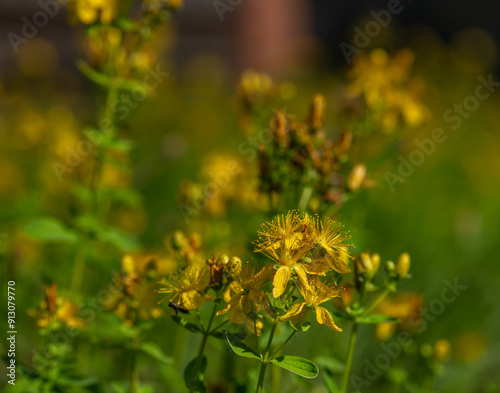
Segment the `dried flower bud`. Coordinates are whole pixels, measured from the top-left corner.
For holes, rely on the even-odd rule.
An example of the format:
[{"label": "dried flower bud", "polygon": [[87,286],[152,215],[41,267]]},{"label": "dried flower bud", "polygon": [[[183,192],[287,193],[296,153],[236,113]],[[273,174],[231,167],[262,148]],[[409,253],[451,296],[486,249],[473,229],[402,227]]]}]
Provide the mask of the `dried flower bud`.
[{"label": "dried flower bud", "polygon": [[287,146],[289,142],[288,129],[288,124],[285,113],[282,111],[278,111],[271,121],[271,129],[277,142],[282,145]]},{"label": "dried flower bud", "polygon": [[408,253],[405,253],[401,254],[396,263],[395,268],[395,272],[397,276],[398,279],[403,279],[407,277],[410,268],[411,260],[410,262],[410,257]]},{"label": "dried flower bud", "polygon": [[324,123],[324,117],[326,105],[326,101],[324,96],[320,94],[316,94],[313,99],[310,111],[308,122],[314,129],[319,129],[323,127]]},{"label": "dried flower bud", "polygon": [[206,265],[210,266],[210,284],[211,286],[215,284],[222,285],[223,277],[223,271],[227,264],[230,258],[226,254],[222,254],[220,257],[216,258],[212,256],[212,258],[205,261]]},{"label": "dried flower bud", "polygon": [[451,345],[449,341],[445,339],[440,339],[435,343],[434,348],[434,356],[437,360],[441,361],[445,361],[450,355],[451,349]]},{"label": "dried flower bud", "polygon": [[54,315],[56,312],[57,306],[56,302],[57,298],[57,283],[53,283],[52,285],[45,287],[46,296],[45,297],[47,309],[50,315]]}]

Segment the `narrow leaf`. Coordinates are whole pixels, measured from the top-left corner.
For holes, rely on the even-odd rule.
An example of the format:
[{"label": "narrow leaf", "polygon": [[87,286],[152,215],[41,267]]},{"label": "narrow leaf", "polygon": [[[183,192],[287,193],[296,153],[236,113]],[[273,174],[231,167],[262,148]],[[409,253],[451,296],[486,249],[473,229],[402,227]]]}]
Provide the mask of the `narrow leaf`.
[{"label": "narrow leaf", "polygon": [[166,364],[172,364],[172,359],[165,355],[161,348],[156,344],[151,342],[141,343],[140,349],[145,353],[149,355],[155,359],[162,362]]},{"label": "narrow leaf", "polygon": [[318,368],[315,363],[309,360],[300,357],[292,356],[286,356],[281,356],[277,358],[271,360],[270,362],[280,367],[290,371],[301,376],[305,378],[316,378],[319,372]]},{"label": "narrow leaf", "polygon": [[189,362],[184,371],[183,375],[185,384],[188,389],[193,392],[198,393],[205,393],[206,389],[203,382],[204,381],[205,371],[207,363],[207,360],[205,356],[203,356],[200,362],[196,375],[194,375],[196,364],[198,358],[196,356],[193,360]]},{"label": "narrow leaf", "polygon": [[77,241],[77,235],[72,231],[66,228],[63,223],[52,217],[43,217],[30,221],[25,228],[25,232],[29,235],[38,239],[50,242],[62,242],[71,243]]},{"label": "narrow leaf", "polygon": [[325,385],[328,391],[328,393],[341,393],[341,391],[335,381],[333,375],[333,373],[327,369],[323,374]]},{"label": "narrow leaf", "polygon": [[226,340],[233,351],[237,355],[243,357],[261,360],[259,354],[250,348],[235,336],[225,330],[224,334]]},{"label": "narrow leaf", "polygon": [[343,362],[336,358],[331,356],[321,356],[316,358],[315,359],[316,363],[321,367],[323,367],[334,373],[342,373],[344,370],[345,366],[344,362]]},{"label": "narrow leaf", "polygon": [[400,321],[396,318],[384,315],[379,315],[375,314],[373,315],[369,315],[360,319],[359,321],[360,323],[369,324],[387,323],[385,322],[393,323],[398,322]]},{"label": "narrow leaf", "polygon": [[187,322],[186,320],[176,315],[174,315],[173,317],[172,315],[172,320],[177,324],[182,327],[191,332],[201,333],[201,329],[196,325],[192,323]]}]

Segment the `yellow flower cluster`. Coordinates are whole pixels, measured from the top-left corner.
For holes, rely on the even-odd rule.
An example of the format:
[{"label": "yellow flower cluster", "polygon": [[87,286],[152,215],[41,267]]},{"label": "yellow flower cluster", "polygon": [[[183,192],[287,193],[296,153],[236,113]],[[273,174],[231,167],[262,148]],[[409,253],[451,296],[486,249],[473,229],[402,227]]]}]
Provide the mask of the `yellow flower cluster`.
[{"label": "yellow flower cluster", "polygon": [[271,262],[259,269],[246,264],[242,267],[241,261],[233,261],[228,266],[228,272],[234,279],[224,297],[228,304],[217,315],[222,315],[230,310],[230,321],[237,323],[245,323],[251,332],[255,327],[258,335],[262,324],[259,320],[254,327],[254,321],[248,316],[251,311],[256,312],[264,311],[269,315],[274,317],[275,313],[265,289],[267,279],[272,279],[272,295],[274,299],[283,296],[288,299],[290,293],[286,290],[297,288],[304,301],[293,304],[285,314],[281,316],[280,321],[292,320],[294,326],[300,325],[306,316],[309,307],[313,307],[316,313],[317,322],[322,325],[327,325],[331,330],[342,331],[334,322],[330,314],[321,304],[340,295],[332,281],[322,282],[318,276],[325,276],[331,269],[342,274],[350,271],[348,264],[349,259],[348,246],[344,242],[348,237],[335,222],[329,219],[321,219],[293,211],[284,216],[279,216],[274,220],[263,224],[256,242],[256,251],[264,254],[270,258]]},{"label": "yellow flower cluster", "polygon": [[37,325],[41,328],[56,328],[61,324],[73,329],[80,329],[86,326],[85,322],[77,316],[77,314],[79,307],[74,303],[62,296],[58,295],[57,284],[53,282],[53,284],[45,288],[45,300],[40,303],[39,310],[28,310],[28,315],[37,318]]},{"label": "yellow flower cluster", "polygon": [[349,95],[354,98],[362,97],[369,111],[373,113],[375,120],[384,132],[390,133],[394,131],[402,119],[403,123],[409,126],[414,127],[422,123],[429,110],[418,100],[424,83],[420,79],[410,76],[411,68],[414,57],[410,51],[404,50],[397,52],[392,58],[382,49],[375,49],[367,56],[360,56],[356,58],[350,71],[352,82],[348,89]]},{"label": "yellow flower cluster", "polygon": [[325,276],[330,269],[340,273],[347,273],[351,271],[348,265],[349,257],[348,246],[343,242],[350,237],[342,231],[340,225],[327,218],[322,220],[315,216],[304,215],[300,216],[297,212],[293,211],[284,216],[279,216],[273,221],[265,223],[259,232],[259,238],[256,244],[256,252],[263,253],[273,260],[274,264],[264,267],[270,274],[274,274],[273,285],[273,297],[279,297],[284,293],[293,272],[297,276],[303,288],[310,289],[307,275],[319,276]]},{"label": "yellow flower cluster", "polygon": [[114,283],[113,293],[105,304],[105,306],[123,319],[126,325],[131,325],[135,323],[137,319],[146,320],[159,317],[163,314],[161,308],[157,307],[153,294],[153,289],[156,284],[156,278],[160,272],[164,273],[172,270],[176,265],[174,261],[168,258],[149,254],[128,254],[122,258],[120,279]]}]

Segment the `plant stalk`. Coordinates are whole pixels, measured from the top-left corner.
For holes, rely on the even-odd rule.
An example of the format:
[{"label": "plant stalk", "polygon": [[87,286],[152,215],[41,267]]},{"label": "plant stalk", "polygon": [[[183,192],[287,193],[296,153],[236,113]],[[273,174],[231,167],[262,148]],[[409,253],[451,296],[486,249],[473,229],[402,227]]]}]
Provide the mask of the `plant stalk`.
[{"label": "plant stalk", "polygon": [[270,351],[274,335],[279,321],[278,315],[274,320],[270,334],[264,354],[259,374],[259,377],[257,386],[256,393],[262,393],[266,369],[270,356]]},{"label": "plant stalk", "polygon": [[352,325],[349,339],[347,357],[346,365],[344,371],[342,382],[341,392],[346,393],[349,382],[350,372],[352,365],[353,358],[356,340],[359,327],[359,323],[357,321],[353,321],[353,325]]}]

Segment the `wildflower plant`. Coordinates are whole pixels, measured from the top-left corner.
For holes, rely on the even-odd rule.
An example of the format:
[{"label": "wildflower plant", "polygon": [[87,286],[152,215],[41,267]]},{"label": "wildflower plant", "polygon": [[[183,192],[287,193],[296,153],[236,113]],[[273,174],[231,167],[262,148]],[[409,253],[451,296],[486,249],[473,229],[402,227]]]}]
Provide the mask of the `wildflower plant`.
[{"label": "wildflower plant", "polygon": [[[345,203],[361,189],[376,186],[363,154],[358,155],[359,134],[379,129],[394,136],[398,128],[419,126],[427,114],[419,99],[420,83],[410,78],[411,53],[404,51],[391,58],[379,49],[353,63],[349,101],[344,115],[352,116],[345,127],[327,128],[327,101],[321,93],[313,96],[308,114],[301,119],[285,110],[278,100],[290,95],[290,85],[277,85],[267,74],[251,71],[244,73],[237,89],[245,135],[251,136],[269,124],[269,140],[255,142],[256,160],[243,166],[233,155],[219,153],[210,155],[200,177],[208,182],[219,172],[216,193],[201,200],[188,227],[166,235],[162,230],[159,248],[145,252],[139,240],[147,221],[139,192],[133,188],[131,158],[136,130],[127,128],[123,109],[133,97],[140,102],[153,93],[152,78],[162,76],[153,42],[161,26],[182,6],[182,0],[152,0],[132,1],[72,0],[67,8],[71,24],[83,25],[85,59],[79,60],[77,67],[96,88],[96,118],[79,136],[93,142],[91,154],[81,163],[71,167],[57,163],[53,167],[59,180],[69,174],[67,191],[60,184],[55,195],[70,195],[60,215],[39,217],[28,222],[25,232],[41,244],[23,243],[17,246],[30,263],[36,260],[40,249],[54,247],[63,251],[71,271],[68,281],[58,280],[45,288],[45,300],[29,312],[40,336],[40,350],[34,357],[36,369],[22,372],[29,380],[25,391],[102,391],[145,393],[153,391],[153,385],[141,382],[146,358],[158,366],[164,389],[202,393],[214,391],[212,371],[220,360],[234,364],[224,382],[235,379],[234,387],[246,392],[283,391],[279,378],[269,378],[268,367],[287,371],[309,380],[320,376],[329,393],[348,392],[360,325],[373,325],[376,339],[388,340],[398,329],[413,334],[410,318],[419,311],[423,302],[421,295],[398,292],[398,284],[410,277],[410,255],[404,252],[394,261],[383,261],[379,254],[368,251],[356,252],[349,233],[340,222],[351,223],[340,214]],[[444,338],[433,345],[415,343],[404,352],[420,365],[416,376],[426,378],[426,389],[431,390],[452,349]],[[97,352],[112,349],[125,359],[115,380],[103,382],[81,376],[74,366],[89,363],[90,354],[77,349],[83,345]],[[311,338],[313,329],[323,329],[339,346],[325,348],[323,359],[313,354],[305,358],[300,345],[287,345]],[[193,182],[180,183],[179,203],[187,205],[208,188]],[[59,158],[66,142],[79,143],[73,126],[69,132],[58,131],[58,145],[51,148]],[[395,369],[383,376],[396,388],[412,386],[412,380]],[[251,231],[251,238],[237,239],[231,214],[239,215],[245,208],[252,220],[239,217],[240,232]],[[48,341],[63,331],[82,335],[59,346]],[[94,282],[96,277],[106,277],[111,282],[101,293]],[[243,359],[233,362],[231,356],[250,359],[256,367],[241,367]],[[82,308],[91,306],[93,318],[82,318]],[[72,297],[60,295],[69,288],[74,292]]]}]

